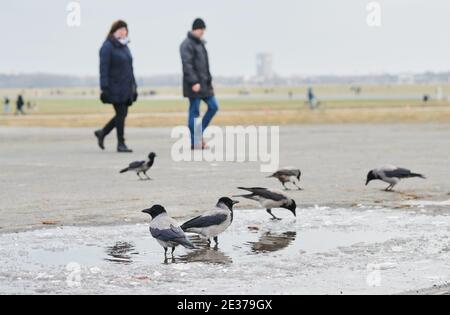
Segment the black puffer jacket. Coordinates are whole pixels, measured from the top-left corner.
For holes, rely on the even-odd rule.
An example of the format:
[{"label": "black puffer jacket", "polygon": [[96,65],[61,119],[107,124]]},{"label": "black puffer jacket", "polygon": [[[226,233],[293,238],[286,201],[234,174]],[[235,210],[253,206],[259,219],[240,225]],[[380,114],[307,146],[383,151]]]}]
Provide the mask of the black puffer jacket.
[{"label": "black puffer jacket", "polygon": [[102,97],[103,103],[116,104],[125,104],[130,105],[136,100],[137,94],[137,87],[133,69],[133,59],[130,51],[127,45],[123,45],[117,40],[113,38],[108,38],[104,43],[100,51],[100,86],[103,93]]},{"label": "black puffer jacket", "polygon": [[[183,67],[183,91],[185,97],[189,97],[202,98],[214,96],[214,91],[212,83],[212,77],[210,71],[208,53],[205,46],[205,42],[194,36],[189,31],[187,38],[181,43],[180,51]],[[196,93],[192,90],[193,85],[198,83],[202,86],[200,92]]]}]

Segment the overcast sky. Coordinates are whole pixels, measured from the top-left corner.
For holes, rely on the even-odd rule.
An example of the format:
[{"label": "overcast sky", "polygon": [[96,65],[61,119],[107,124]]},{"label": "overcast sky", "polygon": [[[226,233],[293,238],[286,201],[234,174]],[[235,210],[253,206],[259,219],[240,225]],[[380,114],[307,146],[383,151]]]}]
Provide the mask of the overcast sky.
[{"label": "overcast sky", "polygon": [[273,53],[275,71],[281,75],[350,74],[393,72],[450,71],[450,0],[380,0],[382,11],[382,28],[370,28],[366,21],[368,0],[164,0],[79,0],[81,7],[81,28],[69,28],[66,22],[68,0],[1,0],[0,17],[2,29],[0,73],[35,72],[86,75],[96,74],[98,70],[98,50],[113,20],[124,18],[130,25],[131,48],[135,59],[135,69],[138,75],[171,74],[180,72],[178,49],[194,18],[203,16],[208,26],[207,38],[213,73],[217,75],[251,75],[255,73],[255,55],[260,52]]}]

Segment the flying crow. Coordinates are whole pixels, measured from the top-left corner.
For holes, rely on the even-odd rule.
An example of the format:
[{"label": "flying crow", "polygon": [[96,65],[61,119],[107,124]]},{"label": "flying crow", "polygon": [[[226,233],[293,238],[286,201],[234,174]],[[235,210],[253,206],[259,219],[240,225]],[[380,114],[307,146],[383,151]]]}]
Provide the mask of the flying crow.
[{"label": "flying crow", "polygon": [[268,213],[276,220],[281,220],[272,213],[272,208],[283,208],[289,210],[296,216],[296,202],[290,198],[280,191],[263,188],[246,188],[240,187],[237,189],[245,190],[251,193],[250,194],[242,195],[235,197],[241,197],[245,198],[259,202],[261,206],[265,208]]},{"label": "flying crow", "polygon": [[208,239],[208,243],[211,244],[211,238],[213,238],[217,246],[218,244],[218,236],[226,230],[231,224],[233,220],[233,206],[240,202],[232,200],[229,198],[224,197],[219,200],[216,206],[216,208],[201,215],[183,224],[181,228],[186,232],[197,234],[204,237]]},{"label": "flying crow", "polygon": [[403,168],[399,168],[395,166],[389,165],[384,166],[380,167],[369,172],[367,176],[366,187],[372,180],[380,180],[390,184],[386,189],[386,191],[392,191],[395,186],[403,179],[412,178],[419,178],[426,179],[422,174],[414,173],[407,169]]},{"label": "flying crow", "polygon": [[148,159],[147,161],[137,161],[132,163],[126,168],[120,171],[121,174],[131,171],[136,172],[136,173],[141,180],[143,179],[140,174],[144,174],[148,180],[152,180],[151,179],[147,174],[147,173],[153,165],[155,160],[156,154],[152,152],[152,153],[149,154]]},{"label": "flying crow", "polygon": [[176,248],[180,245],[186,248],[191,249],[195,249],[195,247],[187,238],[184,232],[175,220],[170,217],[167,213],[164,207],[156,205],[151,208],[141,211],[148,214],[152,217],[150,224],[150,233],[158,242],[164,249],[166,257],[167,255],[168,248],[172,248],[172,256]]}]

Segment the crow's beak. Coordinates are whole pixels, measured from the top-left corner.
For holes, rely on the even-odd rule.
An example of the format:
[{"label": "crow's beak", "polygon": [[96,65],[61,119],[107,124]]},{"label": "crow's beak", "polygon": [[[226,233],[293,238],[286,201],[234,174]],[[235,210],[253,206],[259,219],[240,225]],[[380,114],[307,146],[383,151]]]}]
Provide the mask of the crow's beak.
[{"label": "crow's beak", "polygon": [[368,186],[370,182],[371,181],[367,181],[366,184],[366,186]]},{"label": "crow's beak", "polygon": [[236,200],[234,200],[232,201],[233,205],[239,204],[240,202]]},{"label": "crow's beak", "polygon": [[150,214],[150,209],[144,209],[146,210],[142,210],[142,213]]}]

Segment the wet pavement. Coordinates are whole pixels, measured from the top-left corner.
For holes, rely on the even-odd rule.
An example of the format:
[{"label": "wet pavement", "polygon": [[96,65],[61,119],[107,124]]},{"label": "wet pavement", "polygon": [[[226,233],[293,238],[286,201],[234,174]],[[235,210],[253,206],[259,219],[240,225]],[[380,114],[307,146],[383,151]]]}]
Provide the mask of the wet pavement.
[{"label": "wet pavement", "polygon": [[63,227],[9,234],[0,234],[0,294],[51,293],[160,294],[392,294],[449,284],[450,280],[450,215],[446,202],[416,201],[406,209],[391,209],[380,207],[357,205],[353,208],[317,207],[299,208],[297,220],[286,211],[280,210],[275,212],[283,217],[283,221],[274,221],[262,210],[236,211],[234,224],[220,237],[220,246],[210,248],[195,236],[191,239],[200,248],[193,251],[178,248],[174,258],[165,259],[161,248],[149,234],[146,215],[142,217],[142,224],[113,226]]}]

